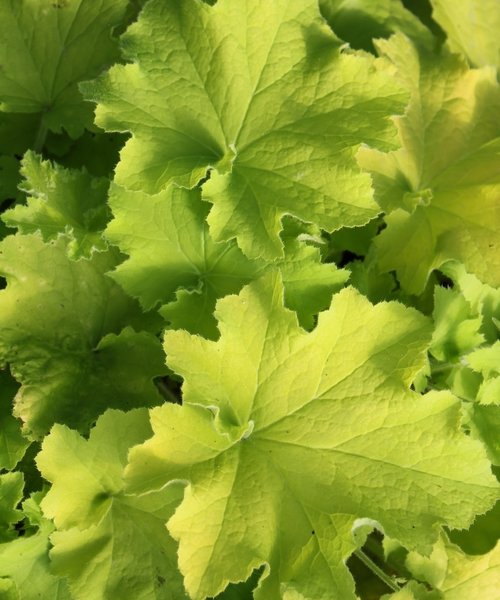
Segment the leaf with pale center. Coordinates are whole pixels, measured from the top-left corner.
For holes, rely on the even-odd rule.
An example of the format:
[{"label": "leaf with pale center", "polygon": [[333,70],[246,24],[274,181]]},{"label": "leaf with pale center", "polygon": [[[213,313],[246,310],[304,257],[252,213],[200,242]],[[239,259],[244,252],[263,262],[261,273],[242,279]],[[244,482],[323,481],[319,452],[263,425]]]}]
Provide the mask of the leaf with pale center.
[{"label": "leaf with pale center", "polygon": [[130,493],[158,489],[169,481],[181,479],[189,482],[182,503],[167,526],[179,545],[179,564],[189,594],[196,600],[218,593],[230,582],[246,580],[254,568],[267,565],[255,598],[278,599],[287,589],[298,595],[314,588],[315,599],[353,598],[353,583],[344,565],[353,548],[351,530],[357,518],[377,520],[386,532],[412,547],[430,548],[439,524],[466,528],[477,513],[486,511],[497,497],[498,488],[482,446],[459,431],[459,403],[448,393],[431,393],[422,397],[408,389],[425,362],[430,339],[430,324],[422,315],[397,303],[371,304],[351,287],[335,295],[330,309],[320,314],[317,327],[309,334],[299,327],[295,315],[283,307],[283,287],[279,277],[272,273],[244,288],[240,295],[219,300],[216,312],[222,337],[215,343],[182,331],[166,332],[165,343],[169,366],[183,377],[183,406],[167,405],[151,410],[154,437],[132,450],[126,476]]}]

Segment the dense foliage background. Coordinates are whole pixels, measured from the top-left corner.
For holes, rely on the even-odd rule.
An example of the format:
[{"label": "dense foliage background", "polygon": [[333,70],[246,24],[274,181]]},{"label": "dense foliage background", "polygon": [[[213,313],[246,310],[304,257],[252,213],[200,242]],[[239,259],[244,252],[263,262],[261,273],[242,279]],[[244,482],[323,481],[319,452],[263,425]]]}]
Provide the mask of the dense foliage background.
[{"label": "dense foliage background", "polygon": [[500,597],[498,478],[500,459],[500,90],[500,4],[495,0],[221,0],[0,0],[0,530],[0,597],[8,600],[301,599],[495,600]]}]

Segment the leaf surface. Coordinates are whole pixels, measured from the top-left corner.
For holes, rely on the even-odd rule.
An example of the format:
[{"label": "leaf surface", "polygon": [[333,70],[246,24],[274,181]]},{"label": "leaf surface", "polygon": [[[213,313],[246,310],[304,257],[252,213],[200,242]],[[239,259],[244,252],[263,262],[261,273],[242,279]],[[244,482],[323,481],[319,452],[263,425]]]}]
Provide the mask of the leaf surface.
[{"label": "leaf surface", "polygon": [[84,171],[68,170],[44,160],[36,154],[29,152],[23,157],[21,173],[24,178],[22,186],[28,197],[26,206],[19,204],[2,214],[2,218],[9,227],[17,227],[20,232],[26,234],[40,232],[45,241],[56,239],[59,235],[63,235],[70,240],[68,247],[70,257],[76,259],[90,256],[94,250],[106,250],[107,245],[101,234],[109,218],[109,210],[106,204],[109,181],[104,178],[94,178]]},{"label": "leaf surface", "polygon": [[296,595],[314,587],[315,598],[353,598],[353,586],[343,564],[353,549],[351,530],[356,519],[368,518],[379,522],[386,532],[414,548],[429,544],[429,530],[441,523],[466,528],[477,512],[488,510],[497,496],[497,487],[481,446],[458,431],[459,405],[449,393],[432,393],[421,397],[407,389],[423,365],[430,340],[429,323],[420,314],[397,303],[371,304],[352,288],[335,295],[330,309],[320,315],[316,329],[308,334],[299,328],[295,316],[283,307],[283,287],[276,274],[270,274],[244,288],[239,296],[228,296],[216,305],[221,337],[216,343],[181,331],[166,333],[165,342],[169,366],[183,377],[184,405],[167,405],[151,410],[153,438],[132,450],[126,476],[131,493],[159,488],[170,480],[189,480],[183,502],[167,525],[179,544],[179,564],[189,594],[197,600],[220,592],[230,582],[246,580],[254,568],[267,564],[271,574],[262,580],[256,598],[280,598],[281,591],[292,588]]},{"label": "leaf surface", "polygon": [[172,486],[154,493],[138,496],[124,494],[122,476],[129,448],[144,441],[151,433],[147,410],[138,409],[127,413],[111,410],[100,417],[87,440],[65,426],[56,425],[45,439],[37,463],[44,477],[53,485],[41,503],[44,514],[53,519],[58,530],[50,536],[53,547],[50,556],[55,574],[69,577],[73,597],[77,600],[91,598],[122,598],[126,600],[178,600],[185,597],[180,577],[176,570],[176,546],[164,526],[181,496],[180,490]]},{"label": "leaf surface", "polygon": [[40,145],[45,130],[60,131],[62,127],[75,138],[92,125],[93,113],[92,105],[84,101],[78,89],[78,82],[97,76],[103,68],[117,60],[119,56],[117,42],[111,37],[112,29],[121,23],[127,4],[126,0],[4,0],[0,6],[0,102],[0,109],[7,112],[39,113],[39,128],[40,140],[35,139],[35,145]]},{"label": "leaf surface", "polygon": [[132,132],[116,170],[116,182],[126,188],[156,193],[172,181],[193,188],[212,167],[210,179],[203,187],[203,197],[213,204],[208,219],[215,242],[235,238],[247,257],[274,259],[284,254],[279,236],[282,216],[289,214],[328,230],[364,224],[379,212],[372,196],[370,178],[360,171],[353,154],[362,142],[380,148],[394,147],[396,140],[390,117],[404,109],[405,96],[393,78],[372,58],[340,51],[340,43],[323,21],[315,0],[242,1],[221,0],[211,7],[197,0],[154,0],[146,5],[137,22],[129,28],[122,41],[123,52],[131,64],[113,67],[105,76],[83,87],[88,98],[98,102],[96,122],[106,130]]},{"label": "leaf surface", "polygon": [[68,258],[66,245],[63,238],[46,245],[38,235],[18,235],[5,238],[0,249],[0,271],[7,279],[8,287],[0,292],[0,357],[10,363],[12,375],[23,384],[17,395],[14,413],[23,420],[26,432],[35,437],[44,435],[54,422],[62,422],[85,430],[96,417],[108,407],[131,408],[137,406],[152,406],[160,402],[161,398],[152,382],[153,377],[165,374],[164,357],[159,341],[147,332],[135,332],[131,327],[123,328],[129,323],[145,324],[141,310],[105,273],[115,266],[119,258],[115,252],[97,253],[89,260],[73,261]]},{"label": "leaf surface", "polygon": [[373,173],[377,200],[386,214],[387,227],[377,239],[378,264],[385,271],[394,270],[407,293],[418,294],[423,291],[431,271],[451,259],[462,261],[468,272],[475,274],[483,282],[496,287],[500,284],[500,240],[498,233],[500,226],[500,179],[498,171],[500,143],[500,91],[493,68],[470,70],[459,57],[444,52],[440,55],[416,48],[400,33],[390,40],[377,42],[377,48],[396,65],[399,80],[405,83],[412,96],[406,115],[398,121],[403,147],[397,151],[384,154],[374,150],[362,149],[359,154],[360,164]]}]

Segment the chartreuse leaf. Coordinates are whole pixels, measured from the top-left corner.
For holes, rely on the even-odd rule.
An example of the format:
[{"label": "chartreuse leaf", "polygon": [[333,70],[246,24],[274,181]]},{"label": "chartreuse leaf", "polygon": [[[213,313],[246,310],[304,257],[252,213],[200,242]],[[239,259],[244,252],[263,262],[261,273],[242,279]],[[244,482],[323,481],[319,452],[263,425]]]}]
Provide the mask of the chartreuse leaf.
[{"label": "chartreuse leaf", "polygon": [[[0,544],[0,595],[7,600],[37,600],[41,598],[51,600],[70,600],[71,596],[66,580],[52,574],[49,556],[50,543],[48,538],[54,529],[53,524],[41,515],[38,503],[40,494],[36,494],[23,503],[24,514],[28,517],[35,529],[34,534],[30,531],[23,536],[4,544]],[[11,595],[3,595],[2,582]]]},{"label": "chartreuse leaf", "polygon": [[21,433],[21,423],[11,415],[13,400],[18,388],[18,386],[15,381],[6,371],[0,371],[0,470],[5,469],[9,470],[13,469],[22,458],[30,443]]},{"label": "chartreuse leaf", "polygon": [[140,16],[122,38],[123,53],[132,64],[114,67],[103,77],[82,87],[87,97],[98,102],[95,121],[107,131],[129,131],[133,134],[122,152],[114,180],[126,188],[156,193],[172,181],[190,188],[201,181],[212,166],[211,179],[203,186],[203,197],[214,204],[207,219],[215,242],[235,238],[246,256],[275,259],[284,253],[279,235],[282,218],[286,213],[329,230],[366,223],[379,212],[372,196],[370,177],[360,171],[353,154],[362,142],[385,149],[397,144],[390,116],[403,111],[406,98],[384,62],[340,51],[341,44],[321,17],[316,0],[246,0],[239,2],[220,0],[212,7],[197,0],[154,0],[146,4]]},{"label": "chartreuse leaf", "polygon": [[62,234],[69,239],[68,249],[71,258],[89,257],[94,250],[106,250],[107,245],[101,234],[109,218],[109,210],[106,204],[109,180],[102,178],[94,178],[84,171],[68,170],[44,160],[36,154],[29,152],[23,158],[21,172],[24,178],[22,189],[28,194],[27,205],[19,204],[3,213],[2,218],[9,227],[17,227],[19,231],[26,234],[40,231],[45,242],[54,239]]},{"label": "chartreuse leaf", "polygon": [[487,341],[492,342],[498,339],[500,328],[500,289],[482,283],[474,275],[467,273],[463,265],[455,261],[451,261],[442,266],[441,270],[452,279],[455,284],[457,290],[459,290],[472,307],[474,314],[482,315],[482,323],[481,332],[484,334]]},{"label": "chartreuse leaf", "polygon": [[23,495],[24,479],[22,473],[17,472],[0,474],[0,542],[8,540],[14,536],[12,530],[12,525],[20,521],[22,516],[21,512],[15,508],[21,500]]},{"label": "chartreuse leaf", "polygon": [[0,6],[0,102],[0,109],[7,112],[19,113],[40,113],[38,135],[33,144],[40,150],[47,130],[60,131],[62,127],[75,138],[82,133],[83,129],[92,125],[93,113],[92,105],[84,101],[78,89],[78,82],[98,75],[102,69],[118,59],[119,55],[116,41],[111,36],[112,30],[121,22],[127,6],[127,0],[27,0],[4,0]]},{"label": "chartreuse leaf", "polygon": [[74,600],[93,598],[122,598],[126,600],[142,600],[154,598],[165,600],[179,600],[185,597],[180,576],[176,568],[176,546],[164,526],[182,495],[180,487],[172,486],[144,495],[124,494],[123,475],[129,448],[144,441],[152,434],[146,409],[138,409],[125,413],[111,409],[99,418],[88,440],[63,425],[55,425],[42,444],[42,450],[37,458],[37,464],[44,477],[53,484],[41,504],[44,514],[54,520],[57,530],[50,538],[53,545],[50,555],[54,574],[68,577]]},{"label": "chartreuse leaf", "polygon": [[444,51],[439,55],[416,47],[400,33],[387,41],[381,40],[376,44],[381,53],[392,61],[396,68],[398,80],[405,83],[412,96],[406,115],[398,121],[403,147],[398,151],[385,154],[364,148],[359,153],[360,164],[373,173],[377,201],[386,213],[387,228],[379,236],[377,245],[379,266],[385,271],[395,270],[402,285],[409,294],[422,293],[431,271],[450,259],[461,260],[468,271],[477,275],[481,281],[497,287],[500,283],[500,259],[498,231],[500,227],[498,196],[500,191],[500,177],[498,167],[500,143],[500,122],[498,118],[500,107],[500,91],[493,69],[469,70],[461,59]]},{"label": "chartreuse leaf", "polygon": [[428,548],[435,538],[432,530],[440,523],[467,528],[475,514],[489,509],[499,492],[481,445],[459,431],[459,403],[448,393],[433,392],[422,397],[408,389],[425,362],[430,339],[430,323],[420,314],[397,303],[371,304],[351,287],[335,295],[329,310],[320,314],[317,327],[309,334],[299,328],[295,315],[283,307],[283,288],[278,276],[273,272],[245,287],[240,294],[219,300],[216,313],[222,337],[215,343],[179,330],[166,332],[165,343],[169,366],[183,377],[184,405],[167,405],[151,410],[153,438],[132,450],[126,476],[129,493],[160,489],[168,480],[188,480],[183,501],[167,525],[179,545],[179,566],[188,592],[194,600],[217,594],[230,582],[246,580],[255,568],[266,565],[256,598],[269,600],[313,593],[314,599],[354,598],[353,584],[344,563],[353,548],[351,531],[357,518],[376,519],[387,533],[411,547]]},{"label": "chartreuse leaf", "polygon": [[117,264],[119,257],[115,252],[97,253],[89,260],[71,261],[67,255],[67,248],[63,239],[47,244],[37,235],[16,235],[5,238],[0,247],[0,273],[7,278],[7,288],[0,292],[0,359],[10,363],[12,374],[22,385],[16,397],[14,414],[23,420],[26,432],[35,438],[44,435],[55,421],[84,429],[107,407],[131,408],[138,406],[152,406],[160,402],[161,398],[152,382],[153,377],[165,374],[163,351],[157,339],[147,332],[137,333],[126,325],[143,318],[140,309],[105,273]]},{"label": "chartreuse leaf", "polygon": [[320,0],[320,7],[322,13],[336,34],[356,48],[362,48],[369,51],[374,51],[373,39],[380,38],[387,38],[395,32],[402,32],[419,43],[432,47],[433,41],[432,35],[417,17],[404,7],[403,3],[399,0],[379,0],[375,3],[371,0]]},{"label": "chartreuse leaf", "polygon": [[478,2],[474,0],[463,0],[459,2],[452,0],[430,0],[433,7],[432,16],[447,33],[449,44],[453,50],[463,52],[472,64],[478,66],[492,65],[500,69],[500,47],[498,33],[500,29],[500,6],[496,0],[482,0]]},{"label": "chartreuse leaf", "polygon": [[443,600],[469,600],[473,598],[495,598],[500,587],[500,542],[487,554],[476,556],[468,556],[457,546],[449,542],[443,535],[434,548],[430,557],[422,556],[415,552],[410,552],[406,561],[407,566],[416,577],[431,584],[441,592]]},{"label": "chartreuse leaf", "polygon": [[298,232],[289,227],[285,229],[285,257],[271,265],[262,260],[251,260],[245,257],[234,241],[214,243],[206,223],[208,204],[201,201],[199,189],[188,190],[172,186],[155,195],[126,190],[115,185],[111,188],[110,203],[114,217],[106,231],[108,239],[129,255],[129,259],[118,266],[111,276],[132,296],[138,298],[144,309],[149,310],[161,303],[160,313],[175,328],[180,328],[212,338],[218,338],[217,322],[213,315],[216,299],[239,291],[243,286],[271,267],[281,269],[285,283],[285,300],[288,306],[298,311],[302,323],[312,326],[313,316],[328,305],[332,293],[342,287],[348,277],[348,273],[331,265],[321,264],[319,250],[297,239]]},{"label": "chartreuse leaf", "polygon": [[482,320],[480,316],[474,316],[470,305],[461,294],[453,290],[436,286],[434,292],[434,306],[433,317],[435,326],[432,339],[431,352],[439,361],[457,360],[459,356],[471,350],[483,342],[484,338],[480,331]]}]

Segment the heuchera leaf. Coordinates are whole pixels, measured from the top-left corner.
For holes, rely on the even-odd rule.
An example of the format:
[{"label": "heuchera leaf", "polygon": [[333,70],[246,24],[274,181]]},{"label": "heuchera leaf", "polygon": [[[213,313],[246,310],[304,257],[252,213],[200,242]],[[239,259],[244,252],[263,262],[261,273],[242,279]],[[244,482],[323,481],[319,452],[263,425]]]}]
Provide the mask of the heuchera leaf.
[{"label": "heuchera leaf", "polygon": [[22,513],[16,508],[23,496],[24,479],[22,473],[18,472],[0,474],[0,541],[7,541],[15,536],[12,530],[12,525],[20,521],[22,517]]},{"label": "heuchera leaf", "polygon": [[495,286],[500,285],[500,205],[498,201],[500,190],[499,159],[500,137],[500,89],[493,69],[469,70],[460,58],[443,51],[440,55],[415,48],[407,38],[399,34],[389,40],[376,42],[380,52],[397,66],[398,79],[406,84],[412,96],[406,115],[398,121],[403,147],[397,151],[386,154],[362,148],[359,155],[360,164],[372,172],[377,193],[376,198],[385,212],[387,227],[378,238],[377,248],[379,265],[383,271],[395,270],[404,289],[411,294],[421,294],[431,271],[450,259],[460,260],[469,272],[477,275],[482,282]]},{"label": "heuchera leaf", "polygon": [[62,127],[75,138],[85,129],[92,126],[93,106],[84,101],[78,89],[78,82],[98,75],[102,69],[117,60],[119,56],[117,42],[111,36],[112,31],[122,20],[127,4],[126,0],[4,0],[0,5],[0,109],[7,112],[39,113],[39,138],[34,143],[38,147],[47,130],[60,131]]},{"label": "heuchera leaf", "polygon": [[278,276],[271,273],[244,288],[240,295],[219,300],[216,311],[222,338],[215,343],[182,331],[166,332],[165,343],[169,366],[183,377],[183,406],[167,405],[151,410],[154,437],[132,450],[126,474],[128,491],[137,493],[161,488],[168,480],[188,480],[184,499],[167,526],[179,545],[179,565],[189,594],[196,600],[218,593],[231,581],[246,580],[254,568],[267,565],[255,598],[278,599],[288,590],[298,595],[314,588],[314,599],[354,598],[353,584],[344,563],[353,549],[351,530],[357,518],[374,519],[389,534],[409,547],[429,548],[430,532],[440,523],[467,528],[475,515],[490,508],[499,492],[482,447],[459,431],[459,403],[448,393],[433,392],[422,397],[408,389],[424,362],[431,335],[428,321],[416,311],[393,302],[373,306],[351,287],[334,296],[330,310],[320,314],[317,327],[309,334],[299,328],[295,315],[283,307],[283,288]]},{"label": "heuchera leaf", "polygon": [[0,291],[0,358],[10,363],[12,373],[22,386],[17,395],[14,413],[23,420],[26,432],[35,437],[44,435],[54,422],[61,422],[85,430],[99,414],[109,407],[131,408],[158,404],[162,399],[152,382],[153,377],[166,374],[163,354],[158,339],[146,332],[136,332],[126,325],[143,318],[140,309],[105,273],[117,264],[119,257],[112,251],[96,254],[89,260],[72,261],[68,258],[66,245],[62,239],[46,245],[38,235],[15,235],[5,239],[0,246],[0,272],[7,278],[7,289]]},{"label": "heuchera leaf", "polygon": [[18,386],[11,376],[5,371],[0,371],[0,470],[5,469],[9,470],[13,469],[22,458],[26,450],[30,443],[21,433],[21,424],[19,420],[12,416],[12,410],[13,400],[18,388]]},{"label": "heuchera leaf", "polygon": [[268,268],[277,268],[281,270],[285,284],[285,300],[288,306],[298,311],[301,323],[312,327],[313,316],[328,306],[332,293],[342,287],[348,277],[348,272],[338,269],[332,264],[321,264],[319,250],[297,239],[298,233],[290,227],[285,229],[285,257],[271,264],[261,260],[251,260],[245,257],[234,241],[223,243],[214,243],[206,223],[208,204],[201,201],[199,189],[188,190],[172,186],[155,195],[126,190],[115,185],[111,188],[110,203],[114,217],[106,231],[108,239],[129,255],[129,259],[119,265],[111,275],[131,296],[138,298],[144,309],[149,310],[162,303],[160,312],[172,327],[184,329],[214,339],[218,337],[217,323],[213,315],[217,299],[240,290],[244,285],[263,273]]},{"label": "heuchera leaf", "polygon": [[406,563],[411,572],[422,580],[427,581],[441,591],[443,600],[471,600],[471,598],[494,598],[497,594],[500,584],[500,544],[486,554],[478,556],[466,556],[459,547],[451,543],[443,536],[436,545],[430,557],[420,556],[414,552],[410,552]]},{"label": "heuchera leaf", "polygon": [[243,0],[220,0],[212,7],[197,0],[154,0],[147,3],[138,20],[122,38],[123,53],[132,64],[113,67],[105,76],[82,87],[87,98],[97,101],[96,122],[108,131],[132,131],[116,170],[115,181],[126,188],[156,193],[172,181],[190,188],[201,181],[212,166],[210,179],[203,187],[203,197],[214,205],[207,219],[215,242],[235,238],[246,256],[273,259],[284,253],[279,235],[282,218],[286,213],[329,230],[366,223],[377,214],[369,176],[360,171],[353,154],[361,143],[387,149],[397,143],[390,117],[404,110],[405,95],[387,69],[387,63],[341,51],[339,42],[320,16],[316,0]]},{"label": "heuchera leaf", "polygon": [[405,8],[400,0],[358,0],[320,0],[319,4],[323,15],[337,35],[348,42],[355,48],[362,48],[369,51],[374,51],[373,39],[387,38],[396,32],[402,32],[419,43],[432,47],[433,39],[430,32],[415,15]]},{"label": "heuchera leaf", "polygon": [[139,409],[124,413],[112,409],[100,417],[87,440],[65,426],[55,425],[44,441],[36,462],[42,474],[53,485],[41,503],[44,514],[54,520],[57,530],[50,538],[53,545],[50,555],[54,573],[69,577],[73,599],[78,600],[93,598],[118,598],[126,600],[143,600],[155,598],[166,600],[180,600],[185,597],[180,576],[176,568],[176,546],[164,526],[182,495],[180,488],[173,486],[145,495],[132,495],[124,493],[122,476],[129,448],[144,441],[152,434],[146,409]]},{"label": "heuchera leaf", "polygon": [[[47,599],[54,600],[72,600],[66,580],[52,574],[49,556],[50,543],[48,538],[54,529],[53,524],[39,514],[32,514],[40,511],[35,498],[30,498],[23,503],[23,510],[27,516],[36,516],[35,532],[29,531],[23,536],[5,544],[0,544],[0,596],[6,600],[34,600]],[[2,582],[11,595],[4,595],[4,590],[1,586]]]},{"label": "heuchera leaf", "polygon": [[68,250],[71,258],[89,257],[96,250],[104,250],[108,247],[101,235],[109,218],[109,210],[106,204],[109,182],[108,178],[94,178],[84,171],[68,170],[47,161],[42,161],[41,157],[29,151],[23,158],[21,172],[24,179],[22,186],[28,197],[26,206],[19,204],[2,214],[3,221],[10,227],[17,227],[20,232],[27,234],[39,231],[46,242],[63,235],[69,239]]},{"label": "heuchera leaf", "polygon": [[500,47],[498,35],[500,28],[500,6],[496,0],[482,0],[478,2],[474,0],[430,0],[433,7],[432,16],[446,32],[450,46],[453,50],[463,52],[472,64],[476,66],[482,66],[491,65],[500,68]]}]

